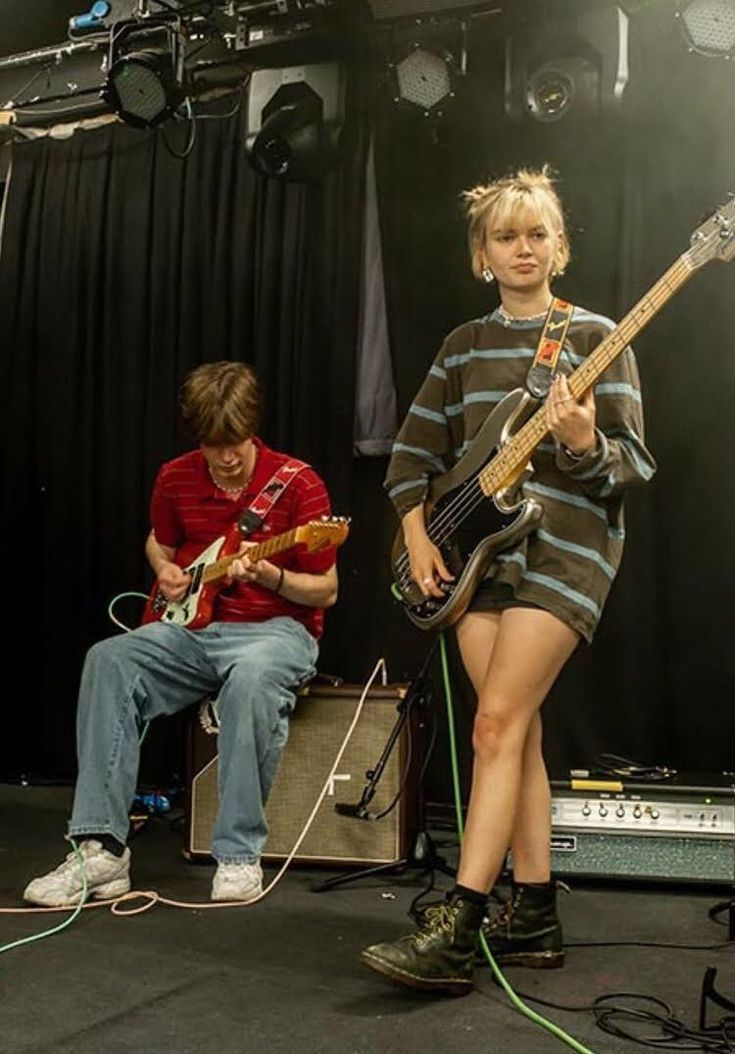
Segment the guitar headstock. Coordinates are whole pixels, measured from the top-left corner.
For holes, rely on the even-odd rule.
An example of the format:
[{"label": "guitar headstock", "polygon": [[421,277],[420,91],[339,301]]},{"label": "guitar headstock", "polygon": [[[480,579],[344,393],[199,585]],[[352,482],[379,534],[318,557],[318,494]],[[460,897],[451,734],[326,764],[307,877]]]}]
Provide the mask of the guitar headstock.
[{"label": "guitar headstock", "polygon": [[311,521],[296,528],[296,542],[305,545],[308,551],[318,551],[331,546],[340,546],[349,535],[350,517],[325,517],[320,520]]},{"label": "guitar headstock", "polygon": [[691,248],[684,254],[693,267],[699,267],[710,260],[717,258],[727,262],[735,257],[735,198],[731,198],[729,202],[722,206],[693,233],[691,239]]}]

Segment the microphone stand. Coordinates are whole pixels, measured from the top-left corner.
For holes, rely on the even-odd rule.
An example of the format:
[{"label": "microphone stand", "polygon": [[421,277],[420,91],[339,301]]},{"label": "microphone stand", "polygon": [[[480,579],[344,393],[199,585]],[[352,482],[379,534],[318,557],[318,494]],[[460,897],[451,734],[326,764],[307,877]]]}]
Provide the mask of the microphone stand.
[{"label": "microphone stand", "polygon": [[[427,683],[428,672],[440,638],[436,636],[417,675],[410,681],[406,694],[397,707],[397,717],[376,765],[365,772],[366,781],[358,803],[354,805],[338,803],[333,807],[338,813],[368,822],[380,819],[380,815],[369,812],[368,807],[378,788],[384,769],[405,726],[411,718],[413,709],[425,707],[430,693]],[[437,852],[433,842],[425,828],[425,806],[423,790],[423,766],[425,762],[422,748],[420,760],[420,772],[417,796],[417,830],[406,856],[398,860],[380,864],[334,877],[312,886],[312,892],[321,892],[356,881],[361,878],[387,872],[401,872],[409,868],[428,870],[434,869],[453,877],[456,873]],[[396,802],[394,807],[400,807],[400,803]]]}]

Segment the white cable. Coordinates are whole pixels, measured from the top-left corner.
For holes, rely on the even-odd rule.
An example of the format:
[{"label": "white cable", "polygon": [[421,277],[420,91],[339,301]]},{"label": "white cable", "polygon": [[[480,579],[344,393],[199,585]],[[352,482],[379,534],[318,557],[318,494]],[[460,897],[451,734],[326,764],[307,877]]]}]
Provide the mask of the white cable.
[{"label": "white cable", "polygon": [[149,595],[134,591],[119,593],[111,600],[107,610],[108,616],[115,625],[127,632],[131,632],[131,627],[120,621],[114,614],[114,607],[119,600],[132,597],[147,600]]}]

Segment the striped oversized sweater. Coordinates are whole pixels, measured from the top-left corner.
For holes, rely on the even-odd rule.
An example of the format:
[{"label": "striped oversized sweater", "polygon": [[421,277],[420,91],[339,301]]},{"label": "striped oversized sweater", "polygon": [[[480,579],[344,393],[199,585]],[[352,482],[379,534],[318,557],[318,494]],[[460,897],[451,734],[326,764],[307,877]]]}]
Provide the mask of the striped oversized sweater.
[{"label": "striped oversized sweater", "polygon": [[[549,436],[537,446],[532,458],[534,473],[522,490],[542,503],[545,516],[538,527],[513,548],[500,553],[489,569],[487,577],[510,588],[518,599],[548,609],[590,641],[621,560],[624,537],[623,493],[628,486],[649,480],[657,467],[643,440],[643,419],[638,371],[633,351],[628,347],[607,369],[595,385],[597,443],[592,452],[574,460]],[[524,386],[540,335],[543,320],[508,320],[497,310],[489,316],[460,325],[445,340],[416,397],[395,440],[385,486],[400,518],[425,499],[429,478],[449,470],[468,449],[487,416],[509,391]],[[575,306],[557,369],[570,375],[614,327],[613,321]]]}]

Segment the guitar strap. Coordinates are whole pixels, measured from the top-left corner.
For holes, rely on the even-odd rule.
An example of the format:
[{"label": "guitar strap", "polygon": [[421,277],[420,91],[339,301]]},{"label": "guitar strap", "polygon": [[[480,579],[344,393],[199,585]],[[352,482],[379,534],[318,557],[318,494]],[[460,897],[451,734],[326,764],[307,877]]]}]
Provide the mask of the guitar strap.
[{"label": "guitar strap", "polygon": [[261,527],[267,515],[289,485],[302,470],[306,468],[307,464],[295,458],[291,458],[282,465],[265,485],[257,496],[241,514],[238,523],[241,534],[246,536]]},{"label": "guitar strap", "polygon": [[528,390],[534,397],[542,399],[547,395],[566,336],[574,307],[571,303],[554,297],[549,308],[533,362],[529,369],[526,382]]}]

